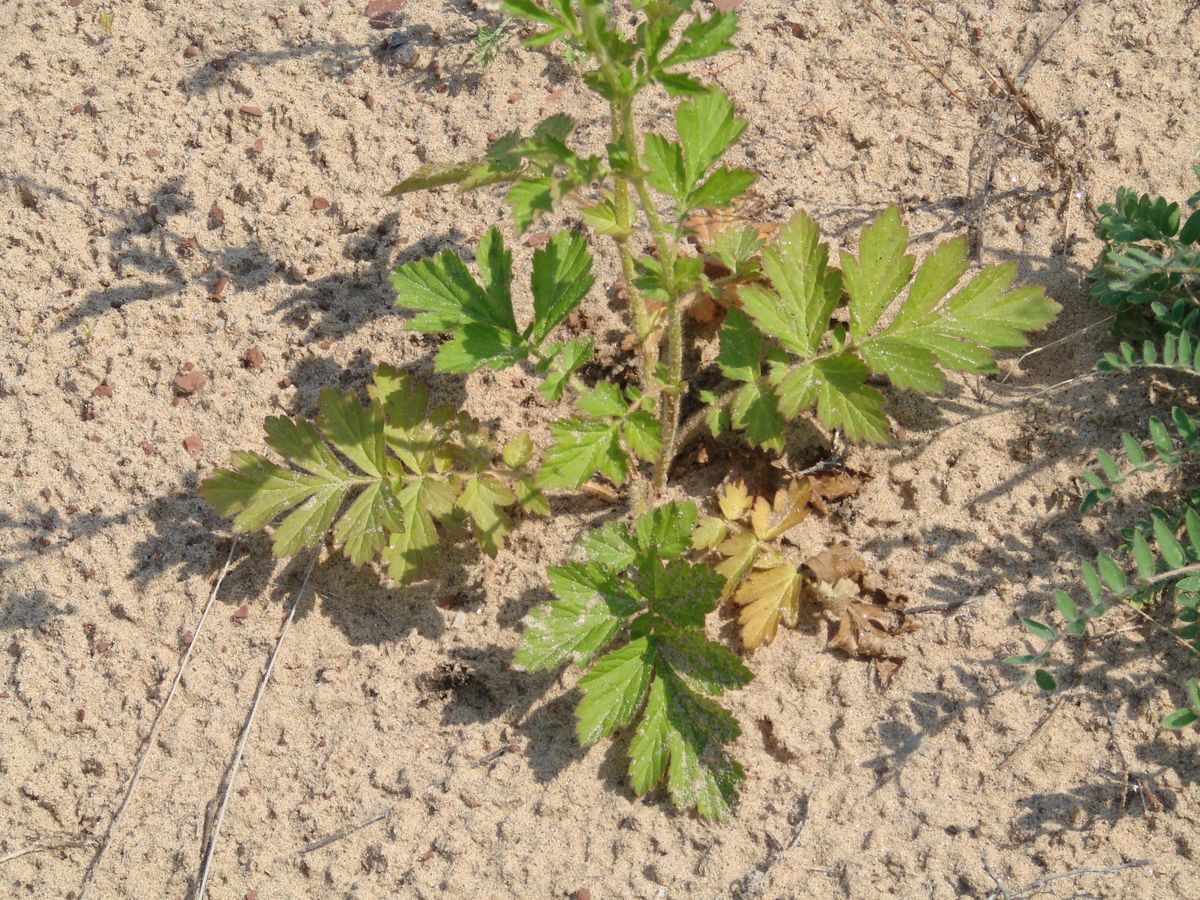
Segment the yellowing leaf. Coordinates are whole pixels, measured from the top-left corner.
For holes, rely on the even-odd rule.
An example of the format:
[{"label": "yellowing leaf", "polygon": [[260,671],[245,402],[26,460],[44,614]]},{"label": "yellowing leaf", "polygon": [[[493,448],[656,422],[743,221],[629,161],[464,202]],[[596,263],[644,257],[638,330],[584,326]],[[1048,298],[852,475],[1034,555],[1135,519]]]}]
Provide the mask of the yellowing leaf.
[{"label": "yellowing leaf", "polygon": [[751,507],[752,501],[744,481],[739,480],[725,485],[717,497],[719,506],[724,517],[731,522],[737,522]]},{"label": "yellowing leaf", "polygon": [[777,491],[773,505],[761,497],[756,498],[750,521],[759,540],[768,541],[775,540],[806,518],[811,490],[809,479],[792,480],[787,489]]},{"label": "yellowing leaf", "polygon": [[742,607],[739,619],[743,644],[750,650],[773,640],[781,617],[787,625],[794,625],[797,618],[799,597],[803,579],[795,566],[783,565],[750,574],[741,584],[733,596],[733,600]]}]

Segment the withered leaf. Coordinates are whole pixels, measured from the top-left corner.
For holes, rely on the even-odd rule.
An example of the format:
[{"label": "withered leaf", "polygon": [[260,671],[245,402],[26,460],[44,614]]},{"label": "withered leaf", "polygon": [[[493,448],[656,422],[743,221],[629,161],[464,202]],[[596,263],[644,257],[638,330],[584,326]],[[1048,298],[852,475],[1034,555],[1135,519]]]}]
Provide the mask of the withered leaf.
[{"label": "withered leaf", "polygon": [[810,476],[812,483],[812,504],[823,516],[829,513],[829,504],[857,495],[862,485],[863,478],[856,473],[846,470],[824,473]]},{"label": "withered leaf", "polygon": [[881,690],[886,690],[899,669],[906,660],[905,656],[896,656],[892,657],[880,657],[875,660],[875,668],[877,681]]},{"label": "withered leaf", "polygon": [[844,578],[856,578],[864,572],[866,562],[846,545],[839,545],[827,549],[805,561],[804,565],[818,581],[832,585]]},{"label": "withered leaf", "polygon": [[776,493],[773,504],[769,504],[763,496],[756,498],[751,515],[751,522],[757,537],[761,540],[775,540],[806,518],[808,511],[807,507],[811,492],[810,480],[806,479],[793,480],[786,489],[781,489]]}]

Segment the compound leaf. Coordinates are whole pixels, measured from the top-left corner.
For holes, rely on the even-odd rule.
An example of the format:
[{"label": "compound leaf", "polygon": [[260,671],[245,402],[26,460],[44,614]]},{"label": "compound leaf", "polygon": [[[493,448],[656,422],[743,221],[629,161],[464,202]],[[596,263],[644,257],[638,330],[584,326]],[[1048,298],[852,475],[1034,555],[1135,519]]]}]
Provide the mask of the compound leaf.
[{"label": "compound leaf", "polygon": [[735,117],[733,104],[722,91],[713,90],[678,106],[676,112],[676,125],[683,153],[685,184],[689,192],[695,187],[708,168],[738,140],[747,126],[747,121]]},{"label": "compound leaf", "polygon": [[537,477],[537,485],[544,489],[577,489],[595,473],[601,472],[618,485],[623,484],[627,475],[627,459],[619,441],[619,425],[598,421],[571,419],[553,423],[550,430],[555,444],[547,451]]}]

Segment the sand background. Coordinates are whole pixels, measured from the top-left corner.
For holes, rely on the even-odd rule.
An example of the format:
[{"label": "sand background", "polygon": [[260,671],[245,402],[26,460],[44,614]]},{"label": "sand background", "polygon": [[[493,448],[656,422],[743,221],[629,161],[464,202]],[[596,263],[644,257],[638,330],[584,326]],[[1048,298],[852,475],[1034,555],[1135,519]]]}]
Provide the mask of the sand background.
[{"label": "sand background", "polygon": [[[849,463],[869,476],[862,493],[804,531],[815,547],[849,541],[914,605],[972,602],[917,616],[922,627],[902,639],[908,660],[884,692],[865,663],[824,650],[828,624],[813,620],[750,658],[757,680],[729,700],[745,731],[735,750],[748,772],[737,821],[717,828],[628,792],[622,740],[581,751],[571,730],[577,672],[531,678],[508,667],[524,612],[548,597],[541,574],[607,506],[565,501],[555,522],[524,521],[496,560],[449,552],[436,581],[400,589],[327,555],[316,566],[248,743],[215,856],[212,897],[561,897],[584,888],[594,897],[986,896],[999,879],[1010,889],[1064,870],[1152,859],[1152,865],[1049,883],[1046,895],[1197,897],[1197,733],[1163,733],[1156,722],[1179,703],[1185,660],[1120,611],[1065,673],[1060,699],[1016,687],[1017,673],[997,661],[1026,647],[1017,617],[1049,614],[1051,587],[1071,583],[1079,558],[1111,546],[1100,520],[1080,522],[1074,478],[1092,451],[1190,397],[1171,379],[1095,377],[1039,393],[1089,369],[1109,340],[1102,325],[1006,368],[1006,381],[953,378],[945,398],[896,397],[891,409],[905,438],[888,450],[852,450]],[[195,495],[196,483],[238,448],[258,448],[265,414],[310,414],[321,387],[362,385],[377,360],[431,374],[432,347],[393,310],[386,275],[394,265],[448,246],[465,250],[493,221],[510,228],[498,195],[436,192],[389,200],[382,192],[421,163],[477,156],[492,137],[562,111],[577,116],[584,145],[603,140],[602,108],[559,63],[510,43],[485,71],[470,65],[475,28],[496,18],[465,3],[410,0],[373,27],[360,0],[258,3],[114,1],[111,35],[97,22],[101,3],[7,0],[0,13],[0,678],[0,855],[51,845],[0,863],[0,895],[48,897],[77,893],[230,545],[227,528]],[[915,62],[893,32],[858,2],[746,0],[737,48],[712,66],[750,125],[734,159],[763,173],[757,190],[772,218],[807,208],[839,247],[886,204],[900,203],[921,249],[982,224],[982,261],[1014,260],[1065,306],[1045,344],[1103,318],[1086,297],[1085,275],[1097,253],[1092,210],[1122,183],[1180,198],[1192,192],[1200,119],[1195,97],[1200,13],[1192,1],[876,3],[957,97]],[[256,685],[307,560],[275,565],[263,537],[243,538],[90,896],[183,897],[197,878],[206,826]],[[551,418],[518,371],[438,380],[437,390],[508,434]],[[752,455],[733,452],[689,473],[679,490],[699,497]],[[990,84],[972,54],[1016,78],[1045,129]],[[619,320],[599,287],[586,302],[581,326],[619,338]],[[301,858],[298,847],[385,810],[391,815]],[[189,364],[208,382],[179,400],[172,381]],[[395,33],[417,57],[407,68],[383,52]],[[658,125],[669,107],[659,96],[641,105],[642,120]],[[1114,512],[1125,519],[1145,506],[1137,489]],[[602,246],[597,274],[611,286],[616,268]]]}]

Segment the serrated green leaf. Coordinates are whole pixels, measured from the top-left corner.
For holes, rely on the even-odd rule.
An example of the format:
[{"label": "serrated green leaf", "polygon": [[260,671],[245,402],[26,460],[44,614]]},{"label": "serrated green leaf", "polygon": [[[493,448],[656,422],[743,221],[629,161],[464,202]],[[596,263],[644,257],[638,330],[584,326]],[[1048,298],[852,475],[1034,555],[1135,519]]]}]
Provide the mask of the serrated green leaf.
[{"label": "serrated green leaf", "polygon": [[908,326],[923,323],[958,282],[966,271],[967,244],[965,238],[955,238],[940,245],[927,257],[919,268],[905,300],[888,331],[893,332],[903,330]]},{"label": "serrated green leaf", "polygon": [[862,357],[872,372],[888,377],[897,388],[932,393],[941,393],[945,379],[938,368],[938,358],[934,353],[922,346],[907,340],[885,336],[881,336],[863,344],[861,348]]},{"label": "serrated green leaf", "polygon": [[745,777],[741,767],[721,749],[740,735],[740,730],[731,715],[712,701],[693,693],[678,679],[664,672],[659,678],[666,689],[666,744],[669,761],[667,769],[668,788],[676,806],[681,809],[695,808],[702,817],[713,820],[722,820],[730,817],[736,797],[735,786]]},{"label": "serrated green leaf", "polygon": [[328,441],[362,470],[372,476],[381,477],[386,473],[386,456],[382,413],[378,403],[373,402],[365,409],[353,394],[344,394],[326,388],[319,394],[317,426]]},{"label": "serrated green leaf", "polygon": [[664,88],[670,95],[678,97],[693,97],[705,94],[710,89],[700,82],[683,73],[673,73],[659,72],[655,74],[654,80]]},{"label": "serrated green leaf", "polygon": [[596,661],[578,685],[583,696],[577,709],[577,733],[581,745],[588,746],[608,735],[616,728],[629,724],[641,706],[650,680],[657,647],[649,638],[633,639],[624,646],[607,654]]},{"label": "serrated green leaf", "polygon": [[532,476],[524,475],[514,483],[513,488],[518,504],[523,511],[532,515],[549,516],[551,511],[547,498],[535,485]]},{"label": "serrated green leaf", "polygon": [[655,190],[681,201],[687,195],[689,187],[684,164],[683,151],[681,146],[659,135],[651,133],[645,136],[642,160],[646,168],[645,174],[646,180]]},{"label": "serrated green leaf", "polygon": [[494,558],[502,545],[510,526],[509,519],[501,508],[514,504],[518,498],[494,475],[477,475],[466,479],[456,503],[457,507],[469,515],[474,536],[485,553]]},{"label": "serrated green leaf", "polygon": [[404,531],[391,534],[388,546],[382,553],[382,557],[389,570],[389,575],[400,584],[412,578],[427,558],[428,553],[439,541],[435,520],[448,515],[453,507],[455,496],[453,488],[445,482],[429,476],[410,480],[396,495],[403,514]]},{"label": "serrated green leaf", "polygon": [[729,40],[738,28],[735,14],[724,12],[716,12],[706,20],[697,15],[685,29],[673,51],[661,61],[660,68],[665,69],[712,56],[726,49],[733,49]]},{"label": "serrated green leaf", "polygon": [[697,508],[693,501],[667,503],[650,510],[639,517],[635,526],[636,543],[643,551],[652,553],[660,559],[675,559],[688,551],[691,543],[691,534],[697,519]]},{"label": "serrated green leaf", "polygon": [[754,184],[758,177],[757,173],[743,168],[729,168],[722,166],[714,169],[707,179],[688,194],[686,200],[686,206],[691,209],[711,209],[725,207],[733,200],[745,193]]},{"label": "serrated green leaf", "polygon": [[547,244],[534,253],[531,282],[534,304],[534,322],[532,328],[532,338],[538,345],[577,307],[593,285],[592,260],[585,237],[577,232],[563,231],[554,235]]},{"label": "serrated green leaf", "polygon": [[577,489],[595,473],[600,472],[621,486],[627,477],[627,458],[620,445],[618,424],[571,419],[553,423],[551,429],[553,444],[546,454],[536,482],[543,489]]},{"label": "serrated green leaf", "polygon": [[598,382],[595,386],[589,389],[581,395],[577,401],[577,408],[586,415],[593,418],[622,417],[628,410],[619,388],[611,382]]},{"label": "serrated green leaf", "polygon": [[[370,485],[360,493],[338,522],[334,534],[334,539],[355,566],[360,566],[367,562],[387,544],[390,532],[398,530],[402,527],[402,511],[389,481],[381,481]],[[318,536],[328,528],[328,522],[319,531],[312,527]]]},{"label": "serrated green leaf", "polygon": [[504,368],[526,358],[527,348],[518,334],[487,325],[470,323],[455,330],[453,339],[442,345],[435,359],[435,371],[442,373],[470,373],[486,365],[495,369]]},{"label": "serrated green leaf", "polygon": [[764,333],[777,339],[786,348],[799,355],[808,356],[817,350],[828,329],[830,316],[841,294],[840,273],[827,265],[828,249],[821,241],[818,228],[804,212],[798,212],[780,231],[776,245],[763,249],[763,266],[774,290],[769,291],[758,285],[746,285],[739,290],[742,307]]},{"label": "serrated green leaf", "polygon": [[458,184],[482,166],[479,162],[472,161],[447,164],[430,164],[424,165],[390,189],[385,196],[397,196],[414,191],[429,189],[451,184]]},{"label": "serrated green leaf", "polygon": [[533,440],[527,431],[521,431],[508,441],[502,451],[502,458],[506,466],[515,470],[523,468],[532,458],[533,450]]},{"label": "serrated green leaf", "polygon": [[702,628],[706,615],[713,610],[725,584],[723,577],[705,566],[692,564],[679,560],[673,560],[665,566],[658,563],[642,567],[634,580],[639,592],[648,599],[651,612],[677,629]]},{"label": "serrated green leaf", "polygon": [[613,237],[623,238],[628,236],[628,229],[619,223],[615,206],[612,200],[607,197],[599,203],[581,206],[578,211],[585,225],[594,232]]},{"label": "serrated green leaf", "polygon": [[321,438],[316,428],[306,420],[296,421],[286,417],[268,417],[264,423],[268,445],[287,460],[313,474],[333,479],[342,480],[350,478],[350,474],[342,465]]},{"label": "serrated green leaf", "polygon": [[633,564],[637,551],[633,535],[629,528],[624,524],[610,521],[588,532],[580,541],[580,545],[589,559],[595,561],[605,568],[616,573],[622,572]]},{"label": "serrated green leaf", "polygon": [[788,372],[779,382],[777,388],[781,413],[789,420],[816,403],[818,419],[827,428],[842,428],[849,439],[881,444],[890,440],[890,426],[883,410],[884,400],[879,392],[865,385],[867,370],[864,364],[851,354],[845,353],[822,359]]},{"label": "serrated green leaf", "polygon": [[769,385],[756,382],[744,385],[734,397],[729,410],[730,425],[736,430],[744,431],[747,439],[754,445],[781,452],[783,448],[783,433],[785,422],[779,407],[779,400],[774,391]]},{"label": "serrated green leaf", "polygon": [[760,374],[762,353],[762,336],[749,318],[737,308],[730,308],[720,333],[720,351],[717,358],[717,363],[724,375],[736,381],[751,382],[756,381]]},{"label": "serrated green leaf", "polygon": [[685,183],[688,191],[692,190],[709,167],[737,141],[745,130],[747,122],[735,116],[733,104],[725,94],[718,90],[713,90],[690,101],[682,103],[676,109],[676,126],[683,152]]},{"label": "serrated green leaf", "polygon": [[536,178],[524,177],[513,184],[505,196],[513,211],[513,219],[518,235],[523,234],[539,214],[552,212],[554,203],[554,179],[547,177]]},{"label": "serrated green leaf", "polygon": [[906,255],[908,232],[902,223],[899,207],[893,206],[886,210],[870,225],[864,229],[859,244],[859,254],[857,258],[843,250],[841,257],[845,287],[850,299],[851,334],[857,341],[865,339],[882,314],[897,297],[910,278],[915,261],[915,257]]},{"label": "serrated green leaf", "polygon": [[[317,546],[323,539],[349,492],[350,484],[325,483],[313,493],[312,497],[301,504],[281,521],[274,532],[272,551],[275,556],[284,557],[292,555],[300,550]],[[354,511],[353,505],[339,524],[339,528]],[[349,557],[355,548],[348,545],[346,553]],[[364,494],[379,486],[373,484]]]},{"label": "serrated green leaf", "polygon": [[551,668],[573,658],[583,665],[608,644],[640,605],[620,580],[596,562],[586,563],[570,563],[550,568],[547,572],[551,587],[559,600],[539,607],[527,618],[521,644],[514,657],[515,664],[529,671]]},{"label": "serrated green leaf", "polygon": [[593,349],[593,339],[589,336],[572,340],[552,349],[552,354],[543,383],[539,389],[545,399],[550,402],[556,402],[560,400],[571,377],[577,370],[591,360]]},{"label": "serrated green leaf", "polygon": [[624,423],[623,432],[627,446],[635,455],[648,462],[655,462],[658,458],[662,444],[661,422],[648,411],[640,410],[629,414]]},{"label": "serrated green leaf", "polygon": [[396,305],[421,312],[407,323],[412,330],[432,333],[451,331],[463,325],[474,322],[512,331],[516,330],[511,307],[502,308],[481,288],[457,254],[448,249],[436,255],[407,263],[395,269],[390,279],[396,292]]},{"label": "serrated green leaf", "polygon": [[710,640],[701,632],[688,630],[668,633],[659,649],[659,656],[691,689],[714,696],[719,696],[727,690],[743,687],[752,680],[752,673],[733,652],[723,645]]}]

